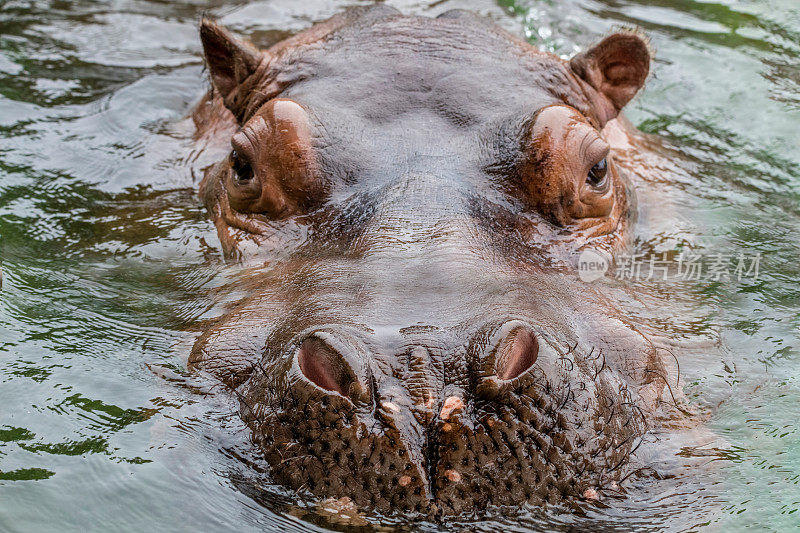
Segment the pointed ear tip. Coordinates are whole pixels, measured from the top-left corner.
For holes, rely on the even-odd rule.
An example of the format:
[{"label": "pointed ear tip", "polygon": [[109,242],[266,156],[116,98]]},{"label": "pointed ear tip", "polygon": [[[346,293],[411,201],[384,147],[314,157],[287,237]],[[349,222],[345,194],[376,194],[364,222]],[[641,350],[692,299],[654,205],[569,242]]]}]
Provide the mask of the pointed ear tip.
[{"label": "pointed ear tip", "polygon": [[200,23],[199,28],[199,33],[201,41],[204,45],[206,45],[214,40],[218,37],[220,33],[220,29],[216,22],[206,18],[203,18]]},{"label": "pointed ear tip", "polygon": [[217,25],[216,22],[211,19],[206,17],[202,17],[198,26],[201,33],[210,31]]},{"label": "pointed ear tip", "polygon": [[200,23],[199,31],[201,41],[206,51],[210,48],[223,48],[230,51],[236,49],[245,57],[252,61],[258,62],[258,57],[262,55],[262,51],[246,40],[242,40],[234,36],[226,27],[211,19],[204,17]]}]

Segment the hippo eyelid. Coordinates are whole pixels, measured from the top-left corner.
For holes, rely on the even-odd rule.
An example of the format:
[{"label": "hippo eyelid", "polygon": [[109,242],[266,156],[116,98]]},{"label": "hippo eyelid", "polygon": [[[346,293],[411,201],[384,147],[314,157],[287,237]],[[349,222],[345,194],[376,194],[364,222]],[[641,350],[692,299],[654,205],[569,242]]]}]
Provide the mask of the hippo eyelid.
[{"label": "hippo eyelid", "polygon": [[233,150],[246,157],[249,158],[253,156],[253,150],[254,140],[252,133],[248,133],[248,131],[244,126],[231,137],[231,146]]},{"label": "hippo eyelid", "polygon": [[592,168],[599,161],[607,157],[610,152],[610,146],[594,128],[588,127],[580,142],[579,149],[579,155],[580,159],[588,163],[588,168]]}]

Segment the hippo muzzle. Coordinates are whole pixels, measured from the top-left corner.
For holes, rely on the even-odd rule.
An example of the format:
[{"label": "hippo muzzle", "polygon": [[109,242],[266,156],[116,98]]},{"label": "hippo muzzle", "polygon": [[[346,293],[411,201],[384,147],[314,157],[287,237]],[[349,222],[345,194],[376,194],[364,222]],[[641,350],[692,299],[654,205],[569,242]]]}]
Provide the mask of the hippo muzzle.
[{"label": "hippo muzzle", "polygon": [[259,365],[241,393],[242,415],[269,462],[273,476],[281,483],[327,497],[349,496],[360,506],[384,511],[411,510],[426,513],[456,513],[494,505],[564,501],[579,497],[588,489],[600,489],[616,479],[647,424],[623,382],[604,363],[604,356],[555,343],[548,335],[523,320],[513,319],[483,327],[474,333],[467,345],[433,344],[431,331],[409,333],[391,345],[401,347],[392,357],[393,365],[381,364],[357,333],[336,327],[310,329],[296,336],[268,365]]}]

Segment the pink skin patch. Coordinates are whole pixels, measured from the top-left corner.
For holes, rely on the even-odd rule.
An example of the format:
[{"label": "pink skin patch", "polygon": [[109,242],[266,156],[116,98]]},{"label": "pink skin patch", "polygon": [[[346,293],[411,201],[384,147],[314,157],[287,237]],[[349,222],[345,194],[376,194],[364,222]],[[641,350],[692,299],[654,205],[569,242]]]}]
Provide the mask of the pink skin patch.
[{"label": "pink skin patch", "polygon": [[595,501],[599,500],[599,493],[593,488],[587,488],[583,493],[582,495],[584,499]]},{"label": "pink skin patch", "polygon": [[452,482],[456,483],[460,481],[462,477],[460,473],[454,470],[447,470],[445,473],[446,477]]},{"label": "pink skin patch", "polygon": [[451,396],[446,399],[444,403],[443,407],[440,413],[440,418],[443,420],[448,420],[455,411],[461,411],[464,407],[464,402],[462,398],[455,396]]}]

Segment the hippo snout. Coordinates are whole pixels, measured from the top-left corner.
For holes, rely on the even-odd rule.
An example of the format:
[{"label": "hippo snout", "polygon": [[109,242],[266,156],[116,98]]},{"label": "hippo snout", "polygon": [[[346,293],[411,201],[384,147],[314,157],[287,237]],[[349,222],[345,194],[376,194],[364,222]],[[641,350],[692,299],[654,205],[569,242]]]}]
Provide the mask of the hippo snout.
[{"label": "hippo snout", "polygon": [[[481,328],[466,343],[370,342],[331,328],[319,328],[299,334],[285,349],[282,373],[273,368],[256,373],[246,385],[241,410],[278,481],[323,497],[347,495],[358,504],[386,511],[404,509],[425,512],[458,512],[480,506],[556,501],[599,485],[603,472],[619,464],[629,451],[638,422],[626,406],[625,390],[606,369],[582,367],[575,351],[560,352],[543,333],[521,319]],[[398,350],[391,359],[374,355],[382,349]]]}]

